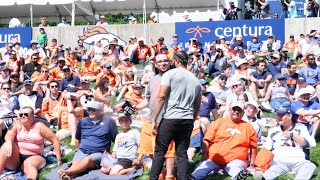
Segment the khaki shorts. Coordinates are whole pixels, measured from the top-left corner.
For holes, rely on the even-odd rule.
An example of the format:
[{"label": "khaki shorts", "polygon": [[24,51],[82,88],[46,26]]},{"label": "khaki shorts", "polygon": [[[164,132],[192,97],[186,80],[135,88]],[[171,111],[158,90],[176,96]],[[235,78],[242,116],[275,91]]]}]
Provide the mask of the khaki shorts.
[{"label": "khaki shorts", "polygon": [[60,137],[62,138],[60,139],[64,139],[70,137],[71,137],[71,131],[68,129],[62,129],[58,130],[59,131],[55,134]]}]

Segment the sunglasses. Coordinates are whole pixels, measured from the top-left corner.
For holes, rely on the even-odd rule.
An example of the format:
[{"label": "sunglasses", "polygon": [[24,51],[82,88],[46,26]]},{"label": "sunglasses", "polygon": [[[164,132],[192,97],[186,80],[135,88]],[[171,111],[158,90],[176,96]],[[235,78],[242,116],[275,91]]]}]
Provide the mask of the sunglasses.
[{"label": "sunglasses", "polygon": [[70,69],[64,69],[63,72],[70,72]]},{"label": "sunglasses", "polygon": [[65,63],[64,61],[58,61],[58,63],[62,64],[66,64]]},{"label": "sunglasses", "polygon": [[40,71],[43,73],[48,73],[50,71]]},{"label": "sunglasses", "polygon": [[72,98],[71,97],[71,101],[76,101],[76,99]]},{"label": "sunglasses", "polygon": [[14,79],[18,79],[20,77],[14,76],[10,78]]},{"label": "sunglasses", "polygon": [[107,67],[109,68],[105,68],[107,69],[111,69],[111,67]]},{"label": "sunglasses", "polygon": [[58,85],[52,85],[54,86],[49,86],[52,88],[58,88]]},{"label": "sunglasses", "polygon": [[311,58],[307,60],[311,61],[314,61],[316,59],[314,58]]},{"label": "sunglasses", "polygon": [[97,109],[89,107],[87,108],[88,112],[96,112],[97,110]]},{"label": "sunglasses", "polygon": [[8,87],[6,88],[1,88],[4,90],[10,90],[10,88]]},{"label": "sunglasses", "polygon": [[163,59],[165,60],[161,60],[157,61],[158,64],[162,63],[166,63],[170,61],[167,59]]},{"label": "sunglasses", "polygon": [[240,86],[240,84],[236,85],[233,85],[232,88],[236,88]]},{"label": "sunglasses", "polygon": [[280,81],[286,80],[283,78],[279,78],[281,79],[277,79]]},{"label": "sunglasses", "polygon": [[29,117],[29,114],[27,113],[19,113],[19,117],[24,117],[22,116],[26,117]]},{"label": "sunglasses", "polygon": [[219,80],[226,81],[227,81],[227,78],[222,78]]}]

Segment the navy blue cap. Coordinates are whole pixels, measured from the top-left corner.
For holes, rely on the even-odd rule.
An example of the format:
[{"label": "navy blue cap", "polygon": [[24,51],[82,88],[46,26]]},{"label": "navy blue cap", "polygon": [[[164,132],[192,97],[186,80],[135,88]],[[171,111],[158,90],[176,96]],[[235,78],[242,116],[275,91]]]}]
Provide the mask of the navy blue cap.
[{"label": "navy blue cap", "polygon": [[108,63],[106,63],[102,66],[105,68],[113,67],[112,66],[112,65]]},{"label": "navy blue cap", "polygon": [[210,84],[208,82],[203,79],[199,79],[200,86],[201,85]]},{"label": "navy blue cap", "polygon": [[0,69],[1,71],[8,70],[8,67],[6,66],[1,66]]},{"label": "navy blue cap", "polygon": [[176,34],[175,33],[172,37],[172,38],[177,37],[179,36]]},{"label": "navy blue cap", "polygon": [[291,114],[292,112],[290,107],[286,106],[279,106],[277,110],[276,111],[277,116],[278,115]]},{"label": "navy blue cap", "polygon": [[24,85],[28,85],[26,84],[31,85],[32,85],[32,81],[29,79],[28,79],[24,81]]},{"label": "navy blue cap", "polygon": [[299,82],[306,82],[306,79],[304,77],[300,77],[296,80]]},{"label": "navy blue cap", "polygon": [[168,50],[167,46],[166,45],[162,45],[160,49],[161,50]]},{"label": "navy blue cap", "polygon": [[84,61],[92,59],[91,58],[91,56],[87,54],[88,55],[84,55],[82,58]]}]

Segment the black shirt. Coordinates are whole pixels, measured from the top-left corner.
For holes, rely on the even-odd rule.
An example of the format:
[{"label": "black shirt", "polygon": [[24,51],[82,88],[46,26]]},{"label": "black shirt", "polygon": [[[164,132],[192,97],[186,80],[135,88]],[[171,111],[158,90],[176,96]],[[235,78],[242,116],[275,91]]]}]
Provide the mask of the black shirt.
[{"label": "black shirt", "polygon": [[41,65],[37,63],[33,64],[34,63],[29,63],[23,66],[23,72],[26,73],[31,79],[32,74],[36,71],[40,72],[41,70],[42,65],[41,67]]}]

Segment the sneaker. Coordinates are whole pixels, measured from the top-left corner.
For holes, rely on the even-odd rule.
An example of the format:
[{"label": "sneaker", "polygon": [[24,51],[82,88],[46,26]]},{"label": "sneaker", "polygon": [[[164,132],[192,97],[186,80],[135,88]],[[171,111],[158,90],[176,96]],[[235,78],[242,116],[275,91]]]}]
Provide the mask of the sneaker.
[{"label": "sneaker", "polygon": [[250,174],[247,170],[248,169],[244,169],[242,170],[241,170],[235,178],[237,180],[246,180],[247,178]]},{"label": "sneaker", "polygon": [[263,176],[263,172],[259,169],[256,169],[253,173],[253,179],[256,180],[262,180]]}]

